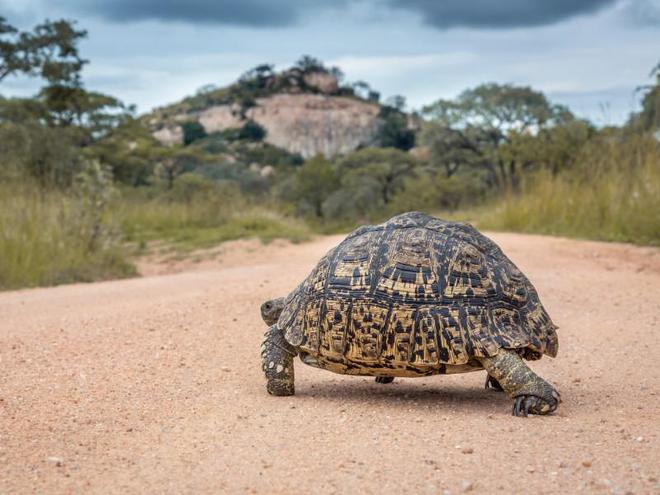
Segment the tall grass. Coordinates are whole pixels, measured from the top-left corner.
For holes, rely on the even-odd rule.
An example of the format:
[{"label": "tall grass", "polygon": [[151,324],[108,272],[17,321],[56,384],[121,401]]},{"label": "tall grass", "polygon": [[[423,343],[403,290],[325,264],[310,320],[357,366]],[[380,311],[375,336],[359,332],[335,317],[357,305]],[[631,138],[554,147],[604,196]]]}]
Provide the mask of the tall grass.
[{"label": "tall grass", "polygon": [[143,246],[150,241],[163,241],[171,248],[178,251],[186,251],[213,246],[225,241],[249,237],[259,238],[265,243],[277,238],[284,238],[297,242],[307,239],[310,235],[310,229],[301,221],[282,215],[274,208],[249,203],[239,196],[209,195],[201,195],[189,201],[170,200],[160,197],[150,198],[134,195],[126,195],[118,206],[118,211],[125,240],[137,243]]},{"label": "tall grass", "polygon": [[481,228],[568,236],[601,240],[630,242],[639,244],[660,245],[660,144],[651,136],[611,136],[590,142],[582,151],[579,168],[555,176],[545,173],[539,174],[523,185],[521,192],[507,194],[488,210],[484,210],[476,215],[476,221]]},{"label": "tall grass", "polygon": [[77,200],[55,191],[43,191],[25,184],[0,185],[0,289],[7,289],[123,277],[133,275],[136,269],[125,259],[124,252],[114,239],[107,237],[101,242],[91,245],[87,227],[88,217]]},{"label": "tall grass", "polygon": [[126,277],[137,274],[130,258],[137,253],[130,245],[145,245],[150,241],[162,241],[170,250],[178,252],[213,246],[224,241],[254,236],[266,242],[279,237],[301,242],[310,236],[310,230],[303,222],[288,218],[265,205],[252,205],[237,195],[202,194],[185,200],[170,198],[160,192],[155,193],[155,197],[129,191],[117,196],[102,218],[104,234],[101,239],[91,239],[91,231],[96,236],[95,225],[90,224],[89,201],[72,194],[54,190],[45,191],[25,183],[0,186],[0,289],[7,289]]}]

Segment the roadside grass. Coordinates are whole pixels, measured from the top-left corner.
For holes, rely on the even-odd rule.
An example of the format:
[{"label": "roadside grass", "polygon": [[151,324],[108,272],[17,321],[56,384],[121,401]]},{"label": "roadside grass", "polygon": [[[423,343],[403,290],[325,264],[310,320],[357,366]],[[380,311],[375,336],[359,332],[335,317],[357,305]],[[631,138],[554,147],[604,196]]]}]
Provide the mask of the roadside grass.
[{"label": "roadside grass", "polygon": [[90,216],[85,209],[87,204],[70,194],[55,190],[43,191],[30,183],[0,185],[0,290],[122,278],[138,275],[132,260],[148,251],[147,246],[154,240],[160,252],[165,251],[177,256],[185,256],[191,251],[211,247],[225,241],[243,238],[258,238],[263,242],[269,242],[276,238],[285,238],[297,243],[311,237],[311,230],[301,221],[287,217],[268,207],[251,205],[239,200],[228,205],[217,198],[203,196],[189,201],[168,201],[141,196],[119,195],[102,216],[103,234],[100,242],[90,243]]},{"label": "roadside grass", "polygon": [[54,191],[41,191],[29,185],[1,185],[0,190],[0,289],[12,289],[26,287],[45,286],[76,282],[87,282],[135,275],[135,267],[127,260],[125,251],[115,238],[107,235],[100,244],[92,248],[86,235],[88,219],[75,199]]},{"label": "roadside grass", "polygon": [[232,205],[224,204],[213,198],[201,198],[188,202],[170,202],[157,199],[148,200],[132,198],[126,198],[118,207],[118,212],[121,219],[121,228],[125,241],[134,243],[143,250],[151,241],[161,241],[159,245],[165,245],[168,250],[183,253],[214,246],[222,242],[243,238],[257,238],[266,243],[280,237],[298,243],[311,237],[311,230],[302,221],[282,215],[274,209],[243,203]]},{"label": "roadside grass", "polygon": [[582,164],[578,169],[554,176],[547,174],[538,174],[525,184],[517,194],[509,193],[492,203],[489,207],[464,211],[454,215],[474,221],[480,229],[534,233],[609,241],[628,242],[643,245],[660,245],[660,144],[652,138],[635,137],[624,142],[604,140],[585,150]]}]

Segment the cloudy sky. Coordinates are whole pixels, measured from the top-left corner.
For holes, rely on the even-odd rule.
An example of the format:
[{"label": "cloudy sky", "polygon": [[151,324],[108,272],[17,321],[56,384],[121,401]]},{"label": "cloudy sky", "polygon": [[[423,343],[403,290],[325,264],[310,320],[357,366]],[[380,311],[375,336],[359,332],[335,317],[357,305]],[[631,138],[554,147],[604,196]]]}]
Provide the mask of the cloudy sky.
[{"label": "cloudy sky", "polygon": [[[414,109],[440,98],[455,97],[462,89],[490,81],[530,85],[547,93],[553,101],[566,104],[576,113],[600,124],[621,123],[637,105],[636,87],[650,82],[649,71],[660,61],[660,0],[210,0],[0,0],[0,14],[21,28],[28,28],[46,18],[73,18],[90,33],[82,45],[83,56],[91,60],[83,75],[88,88],[113,94],[143,111],[183,98],[205,84],[225,85],[256,64],[267,62],[283,69],[307,53],[343,69],[349,81],[366,80],[385,97],[402,93]],[[2,82],[1,94],[26,95],[35,92],[36,82],[16,78]]]}]

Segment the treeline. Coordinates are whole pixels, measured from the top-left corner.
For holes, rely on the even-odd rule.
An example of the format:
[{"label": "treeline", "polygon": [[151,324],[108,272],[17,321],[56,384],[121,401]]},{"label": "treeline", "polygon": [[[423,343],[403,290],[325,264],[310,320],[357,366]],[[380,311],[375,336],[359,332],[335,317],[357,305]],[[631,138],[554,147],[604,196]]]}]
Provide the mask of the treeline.
[{"label": "treeline", "polygon": [[[330,160],[320,156],[307,159],[265,143],[266,131],[249,119],[242,128],[209,134],[198,122],[182,122],[183,143],[166,147],[154,138],[144,117],[135,116],[135,109],[110,96],[86,89],[80,73],[87,62],[78,52],[78,43],[88,34],[69,21],[49,21],[22,33],[0,17],[0,80],[17,75],[40,78],[43,87],[33,98],[0,98],[0,288],[90,280],[134,274],[130,259],[148,248],[190,250],[241,237],[304,239],[312,231],[339,231],[364,222],[375,222],[402,211],[421,210],[477,222],[482,227],[568,235],[651,244],[660,243],[660,71],[655,68],[651,85],[641,89],[642,110],[621,127],[597,128],[529,87],[488,83],[465,91],[453,100],[439,100],[415,114],[405,114],[405,99],[397,96],[380,103],[380,95],[364,82],[346,83],[338,68],[326,68],[320,60],[305,56],[290,70],[277,73],[268,63],[255,67],[228,88],[207,87],[179,104],[188,109],[221,102],[249,108],[257,97],[280,91],[317,91],[306,83],[305,75],[319,71],[333,75],[339,84],[329,92],[381,104],[380,147],[365,148]],[[175,105],[162,112],[182,110]]]}]

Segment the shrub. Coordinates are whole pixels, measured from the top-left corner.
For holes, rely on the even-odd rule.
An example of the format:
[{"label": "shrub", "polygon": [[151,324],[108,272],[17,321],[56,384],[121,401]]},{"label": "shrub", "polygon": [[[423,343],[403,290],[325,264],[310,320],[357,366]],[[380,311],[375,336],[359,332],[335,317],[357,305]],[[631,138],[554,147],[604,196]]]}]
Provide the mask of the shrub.
[{"label": "shrub", "polygon": [[248,120],[243,126],[238,134],[238,138],[243,140],[256,141],[260,141],[264,139],[266,135],[266,130],[259,124],[252,120]]},{"label": "shrub", "polygon": [[617,136],[603,136],[592,141],[582,151],[578,169],[554,176],[545,170],[526,181],[519,194],[508,194],[490,210],[480,214],[479,225],[485,228],[581,237],[612,241],[621,241],[656,245],[660,244],[660,144],[650,136],[632,136],[623,140]]},{"label": "shrub", "polygon": [[202,124],[196,121],[191,121],[180,124],[183,132],[183,141],[184,147],[200,139],[206,138],[207,134]]}]

